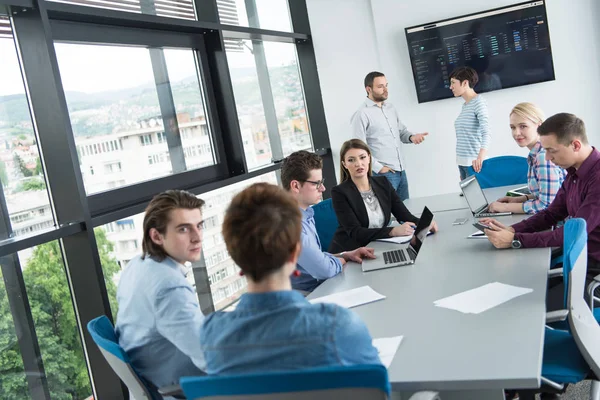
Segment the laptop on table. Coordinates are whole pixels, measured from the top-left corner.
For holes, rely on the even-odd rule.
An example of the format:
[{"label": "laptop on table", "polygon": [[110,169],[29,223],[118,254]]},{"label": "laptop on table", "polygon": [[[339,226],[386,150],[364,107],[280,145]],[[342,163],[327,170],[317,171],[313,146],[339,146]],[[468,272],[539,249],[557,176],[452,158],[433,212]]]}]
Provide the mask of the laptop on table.
[{"label": "laptop on table", "polygon": [[376,253],[377,259],[365,259],[362,263],[362,270],[365,272],[387,268],[410,265],[414,264],[424,241],[428,235],[429,228],[433,220],[433,215],[427,207],[425,207],[416,228],[412,239],[407,243],[401,244],[397,244],[397,249]]},{"label": "laptop on table", "polygon": [[473,175],[468,177],[460,182],[460,187],[471,211],[476,218],[502,216],[512,215],[512,212],[501,212],[495,213],[489,211],[489,204],[482,189],[479,184],[475,175]]}]

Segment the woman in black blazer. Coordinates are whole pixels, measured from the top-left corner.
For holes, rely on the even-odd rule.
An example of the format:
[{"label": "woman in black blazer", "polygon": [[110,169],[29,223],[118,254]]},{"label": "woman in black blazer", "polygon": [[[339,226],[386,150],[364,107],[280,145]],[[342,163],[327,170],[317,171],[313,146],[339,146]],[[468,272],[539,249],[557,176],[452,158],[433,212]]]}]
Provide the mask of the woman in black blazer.
[{"label": "woman in black blazer", "polygon": [[[410,235],[414,233],[414,228],[420,219],[410,213],[386,178],[382,176],[373,177],[371,169],[371,153],[369,147],[362,141],[355,138],[344,143],[341,150],[341,183],[332,189],[332,202],[339,224],[328,251],[334,254],[364,246],[376,239]],[[391,214],[404,224],[394,227],[388,227]],[[437,231],[437,226],[434,221],[431,227],[431,231]]]}]

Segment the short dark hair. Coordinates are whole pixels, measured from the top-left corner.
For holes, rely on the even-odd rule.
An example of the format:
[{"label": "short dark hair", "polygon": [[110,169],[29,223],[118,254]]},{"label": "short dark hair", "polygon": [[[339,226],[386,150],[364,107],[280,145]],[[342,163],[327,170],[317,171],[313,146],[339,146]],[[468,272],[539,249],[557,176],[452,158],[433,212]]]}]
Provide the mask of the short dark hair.
[{"label": "short dark hair", "polygon": [[557,141],[565,146],[571,144],[572,141],[577,138],[584,144],[588,144],[588,140],[584,122],[579,118],[573,114],[567,113],[558,113],[545,120],[538,128],[538,133],[542,136],[554,134],[557,138]]},{"label": "short dark hair", "polygon": [[369,73],[368,73],[364,79],[364,88],[369,87],[373,88],[373,83],[375,78],[380,77],[382,77],[386,76],[382,73],[377,71],[373,71]]},{"label": "short dark hair", "polygon": [[255,282],[259,282],[282,267],[297,248],[301,235],[301,213],[296,201],[292,196],[280,187],[266,183],[256,183],[236,195],[231,202],[226,212],[222,227],[222,232],[227,249],[232,258],[245,274]]},{"label": "short dark hair", "polygon": [[168,190],[155,196],[150,202],[146,208],[143,223],[143,237],[142,248],[143,252],[142,259],[147,255],[160,261],[164,260],[168,255],[161,246],[153,242],[150,236],[150,231],[153,227],[160,233],[164,235],[166,232],[167,226],[170,220],[170,212],[176,209],[189,209],[187,210],[197,209],[201,210],[205,202],[191,193],[183,190]]},{"label": "short dark hair", "polygon": [[476,84],[477,84],[479,80],[477,72],[473,68],[469,67],[459,67],[454,69],[450,75],[450,79],[455,79],[462,83],[464,80],[468,81],[470,88],[474,88]]},{"label": "short dark hair", "polygon": [[322,159],[319,155],[303,150],[290,154],[284,161],[281,168],[281,178],[282,184],[285,190],[290,190],[290,183],[294,180],[300,181],[302,182],[310,178],[310,172],[313,170],[319,170],[323,168],[323,163]]}]

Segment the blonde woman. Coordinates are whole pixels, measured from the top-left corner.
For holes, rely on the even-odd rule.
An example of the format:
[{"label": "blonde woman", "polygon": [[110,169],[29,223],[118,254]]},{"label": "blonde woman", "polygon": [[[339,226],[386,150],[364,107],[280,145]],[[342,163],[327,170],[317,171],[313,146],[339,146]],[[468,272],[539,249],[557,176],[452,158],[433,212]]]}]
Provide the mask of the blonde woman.
[{"label": "blonde woman", "polygon": [[506,212],[534,214],[548,207],[553,200],[562,184],[566,174],[564,170],[554,164],[546,158],[546,151],[542,147],[537,129],[545,119],[541,110],[535,105],[531,103],[520,103],[513,108],[510,114],[510,126],[513,138],[520,147],[526,147],[530,150],[527,160],[529,166],[528,171],[528,187],[531,194],[515,197],[503,197],[492,203],[488,209],[492,212]]}]

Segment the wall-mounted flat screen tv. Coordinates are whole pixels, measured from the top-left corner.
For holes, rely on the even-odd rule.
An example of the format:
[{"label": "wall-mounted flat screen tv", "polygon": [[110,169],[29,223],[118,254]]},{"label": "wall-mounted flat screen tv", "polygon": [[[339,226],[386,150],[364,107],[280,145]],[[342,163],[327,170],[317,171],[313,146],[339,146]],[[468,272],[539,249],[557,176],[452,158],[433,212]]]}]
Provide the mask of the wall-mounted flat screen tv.
[{"label": "wall-mounted flat screen tv", "polygon": [[449,76],[455,68],[462,66],[470,66],[478,72],[479,82],[474,89],[479,93],[548,81],[555,79],[545,1],[531,1],[482,12],[411,27],[405,29],[418,100],[421,103],[453,97],[449,87]]}]

